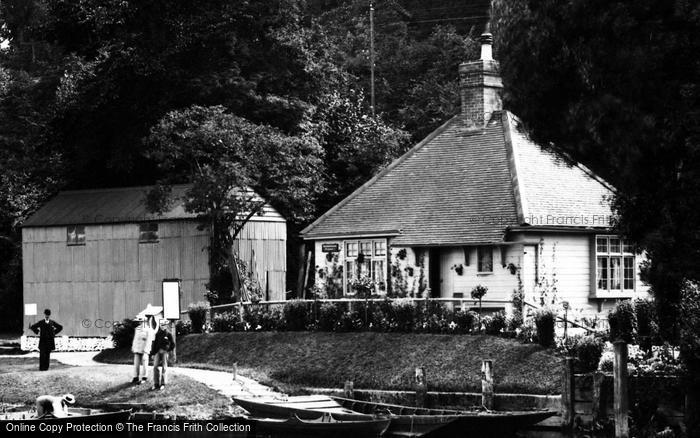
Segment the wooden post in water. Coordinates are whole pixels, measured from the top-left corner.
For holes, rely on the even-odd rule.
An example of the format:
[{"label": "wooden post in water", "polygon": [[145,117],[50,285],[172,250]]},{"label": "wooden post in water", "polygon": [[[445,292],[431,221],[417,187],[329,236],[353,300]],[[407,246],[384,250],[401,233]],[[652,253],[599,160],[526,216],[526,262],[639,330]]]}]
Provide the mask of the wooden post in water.
[{"label": "wooden post in water", "polygon": [[605,411],[602,405],[602,387],[604,379],[604,373],[597,371],[593,375],[593,382],[592,405],[592,421],[594,426],[599,423],[601,419],[605,417]]},{"label": "wooden post in water", "polygon": [[346,380],[344,386],[344,397],[347,398],[354,399],[354,384],[352,380]]},{"label": "wooden post in water", "polygon": [[615,438],[629,438],[629,430],[628,415],[629,403],[627,361],[628,363],[628,347],[626,342],[622,341],[615,341],[613,345],[614,347],[614,367],[613,371],[614,375],[614,408]]},{"label": "wooden post in water", "polygon": [[569,428],[573,427],[575,414],[575,379],[573,367],[573,363],[574,359],[571,357],[566,357],[563,362],[564,364],[564,368],[562,392],[562,419],[564,428]]},{"label": "wooden post in water", "polygon": [[416,391],[416,406],[421,407],[426,407],[427,381],[424,367],[420,366],[415,368],[415,380],[414,380]]},{"label": "wooden post in water", "polygon": [[237,379],[237,362],[234,362],[232,368],[233,380],[236,381]]},{"label": "wooden post in water", "polygon": [[494,396],[493,373],[493,360],[483,360],[481,369],[482,375],[481,379],[482,387],[482,406],[491,411],[494,407]]}]

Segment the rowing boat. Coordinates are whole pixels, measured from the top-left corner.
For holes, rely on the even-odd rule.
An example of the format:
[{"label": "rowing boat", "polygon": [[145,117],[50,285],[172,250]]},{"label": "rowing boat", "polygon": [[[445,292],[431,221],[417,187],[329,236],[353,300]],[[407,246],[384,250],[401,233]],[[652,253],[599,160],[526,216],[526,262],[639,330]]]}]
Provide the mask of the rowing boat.
[{"label": "rowing boat", "polygon": [[283,398],[265,397],[244,398],[240,397],[233,397],[234,402],[255,417],[266,418],[277,418],[288,419],[293,413],[301,419],[317,419],[320,413],[324,413],[333,414],[336,419],[346,421],[359,421],[373,419],[375,415],[361,414],[343,407],[336,401],[327,396],[315,395],[309,396],[296,396]]},{"label": "rowing boat", "polygon": [[354,412],[369,415],[390,415],[391,423],[386,435],[401,437],[420,437],[430,434],[431,437],[478,437],[486,436],[503,437],[512,435],[518,430],[537,423],[558,413],[551,410],[505,411],[478,410],[468,411],[441,409],[431,409],[357,400],[338,397],[330,397],[341,406]]},{"label": "rowing boat", "polygon": [[373,418],[361,420],[340,420],[336,418],[335,414],[323,413],[312,419],[302,419],[294,413],[287,419],[269,418],[253,418],[257,434],[271,434],[286,437],[294,436],[355,437],[369,438],[382,436],[391,423],[389,418]]}]

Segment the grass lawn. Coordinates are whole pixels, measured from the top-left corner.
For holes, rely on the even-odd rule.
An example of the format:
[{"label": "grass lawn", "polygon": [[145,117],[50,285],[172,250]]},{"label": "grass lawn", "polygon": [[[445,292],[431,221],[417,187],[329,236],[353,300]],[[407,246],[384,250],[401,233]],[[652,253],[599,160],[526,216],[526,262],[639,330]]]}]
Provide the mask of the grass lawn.
[{"label": "grass lawn", "polygon": [[45,372],[38,371],[38,358],[0,358],[0,398],[3,402],[22,404],[32,406],[37,396],[46,394],[57,395],[71,392],[76,398],[76,406],[91,407],[102,407],[108,403],[144,403],[147,411],[155,411],[186,416],[191,419],[200,418],[211,418],[232,413],[232,404],[228,398],[200,383],[183,376],[170,376],[165,391],[150,391],[150,383],[136,386],[130,384],[131,372],[130,367],[114,366],[72,367],[52,362],[50,370]]},{"label": "grass lawn", "polygon": [[[537,394],[555,394],[561,392],[561,358],[537,345],[523,344],[518,341],[489,336],[376,333],[272,332],[254,333],[214,333],[188,336],[178,339],[178,353],[179,365],[230,371],[233,363],[237,361],[240,374],[256,379],[262,383],[289,391],[301,386],[342,388],[345,380],[353,380],[356,389],[378,389],[411,390],[413,372],[416,366],[425,366],[430,391],[481,391],[481,359],[490,359],[494,361],[496,391]],[[126,363],[132,359],[127,351],[106,350],[96,359],[109,362]]]}]

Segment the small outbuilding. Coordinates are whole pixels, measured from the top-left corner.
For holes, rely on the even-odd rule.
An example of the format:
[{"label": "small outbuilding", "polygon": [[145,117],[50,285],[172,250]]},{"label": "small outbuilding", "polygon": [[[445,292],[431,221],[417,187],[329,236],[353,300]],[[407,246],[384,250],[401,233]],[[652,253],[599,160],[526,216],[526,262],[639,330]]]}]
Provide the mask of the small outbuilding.
[{"label": "small outbuilding", "polygon": [[[181,306],[184,311],[189,303],[205,300],[204,295],[209,278],[208,253],[209,240],[208,229],[199,229],[196,215],[185,211],[182,200],[188,185],[177,185],[172,188],[174,202],[170,210],[162,214],[148,213],[144,198],[151,187],[134,187],[60,192],[27,220],[22,228],[24,324],[25,328],[39,316],[27,315],[37,308],[39,313],[45,308],[50,308],[68,336],[108,336],[114,322],[135,315],[148,304],[162,305],[162,280],[179,278],[181,286]],[[238,255],[252,269],[268,299],[281,300],[285,299],[287,221],[272,207],[266,204],[263,215],[254,215],[240,233],[236,242]]]}]

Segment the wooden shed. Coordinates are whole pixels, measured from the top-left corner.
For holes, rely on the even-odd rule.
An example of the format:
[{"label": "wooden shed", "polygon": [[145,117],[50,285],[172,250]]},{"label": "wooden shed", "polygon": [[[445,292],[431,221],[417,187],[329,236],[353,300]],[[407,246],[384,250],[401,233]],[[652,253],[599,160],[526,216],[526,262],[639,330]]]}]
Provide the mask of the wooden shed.
[{"label": "wooden shed", "polygon": [[[145,204],[145,195],[150,187],[138,187],[60,192],[26,221],[22,230],[23,270],[23,298],[25,305],[24,328],[41,316],[43,308],[51,308],[53,317],[64,326],[63,334],[71,336],[108,336],[114,322],[134,315],[148,304],[161,305],[161,284],[163,279],[181,279],[181,306],[184,310],[189,303],[206,300],[203,295],[209,278],[208,255],[208,230],[199,230],[196,216],[183,210],[182,199],[188,185],[173,186],[174,204],[169,211],[159,215],[148,213]],[[246,224],[237,241],[238,255],[252,267],[269,299],[285,299],[286,251],[286,220],[273,208],[266,204],[263,215],[254,217]],[[25,314],[36,305],[38,316]]]}]

